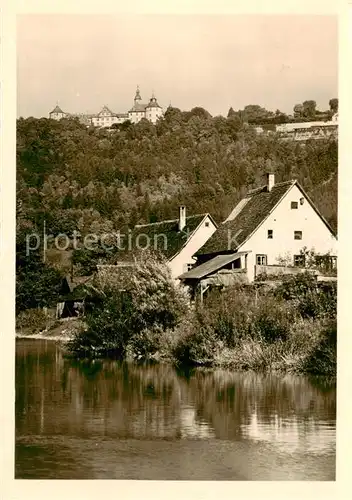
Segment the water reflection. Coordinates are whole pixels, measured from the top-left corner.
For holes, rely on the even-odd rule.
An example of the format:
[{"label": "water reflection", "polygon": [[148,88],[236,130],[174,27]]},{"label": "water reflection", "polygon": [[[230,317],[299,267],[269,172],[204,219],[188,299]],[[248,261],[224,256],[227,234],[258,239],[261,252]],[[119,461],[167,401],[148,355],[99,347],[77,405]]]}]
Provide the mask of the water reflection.
[{"label": "water reflection", "polygon": [[[45,451],[56,450],[62,437],[68,442],[74,439],[114,443],[118,440],[168,441],[189,443],[197,441],[233,452],[223,442],[249,444],[254,450],[257,443],[262,443],[267,452],[329,457],[329,466],[325,462],[323,478],[333,479],[334,473],[336,395],[335,386],[331,383],[317,379],[313,381],[300,377],[196,370],[185,376],[167,365],[155,365],[141,366],[110,361],[76,362],[63,358],[60,348],[54,342],[21,340],[17,342],[16,369],[16,404],[17,472],[22,478],[28,463],[32,468],[38,454],[34,447],[45,445]],[[72,441],[71,448],[62,457],[54,459],[56,474],[62,462],[74,464],[78,443]],[[72,477],[87,477],[82,462]],[[31,457],[26,455],[31,445]],[[33,471],[28,477],[37,477]],[[141,458],[141,450],[135,452]]]}]

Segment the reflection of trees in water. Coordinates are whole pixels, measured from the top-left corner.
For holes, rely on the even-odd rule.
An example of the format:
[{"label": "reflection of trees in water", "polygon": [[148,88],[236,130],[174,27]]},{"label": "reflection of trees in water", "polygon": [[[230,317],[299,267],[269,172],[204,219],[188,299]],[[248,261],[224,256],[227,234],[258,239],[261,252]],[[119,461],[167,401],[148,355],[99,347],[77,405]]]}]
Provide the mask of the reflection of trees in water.
[{"label": "reflection of trees in water", "polygon": [[214,372],[200,372],[196,373],[190,383],[190,390],[189,395],[194,402],[199,417],[208,421],[215,430],[217,437],[221,438],[234,439],[243,433],[245,427],[253,424],[253,418],[258,424],[277,427],[283,423],[294,420],[300,423],[301,430],[314,430],[314,425],[320,425],[321,420],[334,421],[336,410],[335,391],[333,386],[330,391],[322,394],[319,388],[314,386],[304,377],[256,374],[252,373],[234,373],[218,371]]},{"label": "reflection of trees in water", "polygon": [[36,427],[32,430],[39,432],[43,425],[44,413],[44,402],[49,400],[54,403],[57,397],[57,393],[55,387],[60,379],[64,362],[59,347],[52,342],[37,340],[22,340],[16,342],[16,362],[15,375],[16,397],[15,411],[16,413],[16,429],[21,426],[24,422],[29,420],[28,414],[32,415],[30,420],[31,426]]},{"label": "reflection of trees in water", "polygon": [[304,377],[283,376],[196,370],[184,376],[168,365],[137,365],[111,361],[77,362],[63,358],[58,347],[51,343],[41,343],[36,341],[20,347],[17,352],[16,367],[16,426],[21,433],[27,433],[26,426],[35,432],[146,438],[178,438],[183,436],[206,437],[214,436],[224,439],[237,439],[254,424],[277,426],[286,421],[295,419],[306,424],[308,430],[312,430],[317,420],[335,421],[335,388],[326,386],[322,392],[317,381],[313,384]]}]

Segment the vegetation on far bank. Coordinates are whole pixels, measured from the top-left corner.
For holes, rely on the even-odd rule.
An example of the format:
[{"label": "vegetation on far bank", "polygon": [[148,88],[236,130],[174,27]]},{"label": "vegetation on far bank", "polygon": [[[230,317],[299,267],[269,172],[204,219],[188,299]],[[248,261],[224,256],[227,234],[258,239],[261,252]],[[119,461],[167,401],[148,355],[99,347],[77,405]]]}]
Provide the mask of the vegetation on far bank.
[{"label": "vegetation on far bank", "polygon": [[[54,237],[61,233],[71,238],[75,230],[79,235],[79,241],[92,232],[98,238],[92,249],[68,247],[67,259],[59,260],[49,241],[45,272],[50,265],[66,273],[73,264],[75,275],[88,275],[99,261],[108,263],[116,257],[116,249],[106,250],[99,239],[102,235],[119,231],[123,234],[135,225],[177,218],[179,205],[186,205],[188,214],[210,213],[218,223],[225,219],[233,208],[249,189],[255,188],[263,183],[263,176],[269,167],[275,170],[277,182],[296,178],[304,187],[330,224],[337,229],[337,176],[338,148],[336,139],[311,140],[303,143],[291,140],[281,141],[278,134],[257,134],[254,127],[248,124],[252,120],[262,120],[268,113],[259,106],[247,106],[240,112],[229,112],[228,117],[212,116],[203,108],[198,107],[186,112],[170,107],[155,126],[143,119],[136,125],[127,122],[109,130],[84,126],[74,119],[55,120],[30,118],[17,120],[17,176],[18,232],[28,234],[35,232],[42,236],[45,219],[47,234]],[[305,118],[310,118],[314,108],[308,100],[301,110]],[[42,243],[36,252],[40,257],[43,249]],[[25,278],[21,274],[19,283]]]},{"label": "vegetation on far bank", "polygon": [[206,366],[259,371],[275,370],[302,373],[334,375],[336,370],[336,283],[325,283],[323,289],[309,273],[287,278],[274,289],[258,289],[254,286],[236,286],[211,294],[204,305],[190,304],[186,289],[173,281],[166,265],[149,257],[139,259],[121,290],[121,281],[108,274],[94,285],[95,294],[99,299],[86,318],[86,326],[65,345],[67,350],[73,357],[110,357],[124,359],[168,361],[180,366]]}]

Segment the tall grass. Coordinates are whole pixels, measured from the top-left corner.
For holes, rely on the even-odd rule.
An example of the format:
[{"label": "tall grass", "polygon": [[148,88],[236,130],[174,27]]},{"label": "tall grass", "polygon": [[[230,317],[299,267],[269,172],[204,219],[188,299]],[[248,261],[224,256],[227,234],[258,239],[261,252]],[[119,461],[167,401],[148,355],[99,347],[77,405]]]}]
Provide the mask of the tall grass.
[{"label": "tall grass", "polygon": [[212,298],[205,306],[190,313],[173,333],[168,349],[171,358],[177,365],[202,365],[236,369],[261,371],[270,370],[334,375],[336,371],[336,286],[332,285],[323,291],[308,275],[289,279],[274,291],[268,291],[259,295],[252,289],[230,288],[220,295]]}]

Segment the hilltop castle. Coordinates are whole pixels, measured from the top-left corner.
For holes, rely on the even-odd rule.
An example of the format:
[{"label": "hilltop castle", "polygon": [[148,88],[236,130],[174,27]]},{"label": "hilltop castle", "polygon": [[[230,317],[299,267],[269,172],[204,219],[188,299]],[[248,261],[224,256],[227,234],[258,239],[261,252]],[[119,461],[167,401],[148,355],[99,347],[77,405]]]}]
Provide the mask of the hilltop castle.
[{"label": "hilltop castle", "polygon": [[98,127],[109,127],[115,123],[119,124],[128,120],[133,123],[137,123],[144,118],[155,124],[158,118],[163,115],[163,109],[158,103],[154,93],[147,104],[141,102],[142,100],[140,93],[139,87],[138,85],[134,99],[134,103],[131,109],[126,113],[117,113],[113,112],[105,105],[99,113],[94,115],[74,114],[64,112],[58,105],[49,113],[49,118],[52,119],[59,120],[66,117],[76,117],[83,123],[87,125],[92,125]]}]

